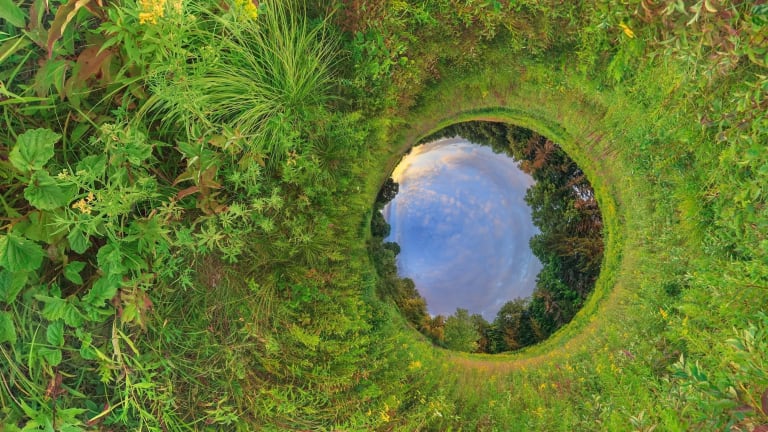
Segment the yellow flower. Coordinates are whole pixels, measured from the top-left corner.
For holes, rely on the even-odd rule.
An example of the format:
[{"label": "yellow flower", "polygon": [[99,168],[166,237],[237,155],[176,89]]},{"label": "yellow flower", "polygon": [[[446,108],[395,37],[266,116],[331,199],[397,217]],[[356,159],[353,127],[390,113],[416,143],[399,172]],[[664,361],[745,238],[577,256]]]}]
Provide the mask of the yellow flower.
[{"label": "yellow flower", "polygon": [[624,23],[620,23],[619,25],[622,29],[625,35],[629,37],[630,38],[635,38],[635,34],[632,29],[625,24]]},{"label": "yellow flower", "polygon": [[81,213],[86,214],[91,214],[91,208],[85,199],[81,199],[75,203],[71,206],[72,208],[80,210]]},{"label": "yellow flower", "polygon": [[172,10],[177,13],[181,13],[182,12],[183,0],[169,0],[171,1],[170,5]]},{"label": "yellow flower", "polygon": [[87,203],[91,204],[94,200],[95,202],[95,197],[92,191],[91,191],[85,199]]},{"label": "yellow flower", "polygon": [[660,316],[661,314],[662,319],[667,320],[668,316],[668,313],[664,310],[661,308],[659,308]]},{"label": "yellow flower", "polygon": [[248,0],[235,0],[236,6],[244,12],[246,16],[254,20],[258,18],[258,10],[256,1]]},{"label": "yellow flower", "polygon": [[409,370],[414,370],[419,369],[422,367],[422,363],[420,361],[416,360],[411,362],[408,367]]},{"label": "yellow flower", "polygon": [[139,20],[140,24],[150,23],[155,25],[160,17],[161,19],[165,14],[166,0],[140,0],[138,2],[140,11],[139,16]]},{"label": "yellow flower", "polygon": [[385,422],[389,422],[391,418],[389,414],[389,406],[385,402],[384,407],[380,413],[379,412],[381,420]]}]

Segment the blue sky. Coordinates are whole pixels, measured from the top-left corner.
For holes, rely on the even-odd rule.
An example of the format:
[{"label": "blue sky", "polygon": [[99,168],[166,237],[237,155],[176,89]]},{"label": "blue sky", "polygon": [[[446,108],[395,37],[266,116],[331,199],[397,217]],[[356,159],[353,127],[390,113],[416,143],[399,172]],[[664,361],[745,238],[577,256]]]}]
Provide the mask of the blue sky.
[{"label": "blue sky", "polygon": [[491,321],[503,304],[517,297],[528,297],[533,291],[537,275],[543,266],[531,252],[528,242],[538,231],[532,223],[530,209],[524,200],[526,190],[535,181],[517,167],[517,162],[505,155],[494,154],[490,148],[474,144],[456,136],[415,147],[394,170],[393,179],[400,184],[398,195],[382,210],[392,229],[387,241],[396,241],[403,249],[397,259],[400,276],[412,278],[422,296],[427,300],[428,310],[433,315],[451,315],[458,306],[480,314]]}]

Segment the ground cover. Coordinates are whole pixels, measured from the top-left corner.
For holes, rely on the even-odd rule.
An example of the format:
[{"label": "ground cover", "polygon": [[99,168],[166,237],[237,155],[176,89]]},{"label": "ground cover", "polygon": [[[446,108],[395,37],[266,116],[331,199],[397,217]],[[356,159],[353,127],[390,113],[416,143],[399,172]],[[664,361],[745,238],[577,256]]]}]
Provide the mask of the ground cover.
[{"label": "ground cover", "polygon": [[[653,3],[524,1],[475,3],[443,0],[417,6],[401,2],[345,2],[299,6],[242,2],[3,2],[0,6],[0,107],[6,127],[0,133],[0,189],[3,209],[0,248],[0,418],[6,430],[516,430],[761,430],[768,421],[766,359],[768,251],[765,186],[768,182],[766,43],[768,8],[760,2],[683,1],[664,5]],[[606,254],[597,288],[575,320],[542,344],[512,355],[462,356],[435,348],[409,326],[390,303],[376,296],[377,277],[366,248],[374,198],[400,154],[419,138],[462,119],[503,121],[529,128],[560,142],[592,180],[606,224]]]}]

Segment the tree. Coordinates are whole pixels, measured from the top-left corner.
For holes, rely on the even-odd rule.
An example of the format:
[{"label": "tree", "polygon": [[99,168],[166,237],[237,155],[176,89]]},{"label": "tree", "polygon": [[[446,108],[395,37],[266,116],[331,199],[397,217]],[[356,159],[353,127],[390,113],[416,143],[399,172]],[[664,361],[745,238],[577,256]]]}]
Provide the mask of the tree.
[{"label": "tree", "polygon": [[477,344],[476,352],[483,353],[489,353],[491,346],[491,341],[489,338],[489,332],[492,326],[487,322],[482,315],[478,314],[473,314],[471,318],[479,337]]},{"label": "tree", "polygon": [[530,314],[528,310],[528,301],[524,299],[519,298],[508,302],[500,309],[494,322],[499,331],[506,346],[504,350],[515,350],[536,343],[537,340],[530,321]]},{"label": "tree", "polygon": [[399,190],[399,185],[390,176],[382,186],[377,196],[376,203],[379,208],[382,208],[395,197]]},{"label": "tree", "polygon": [[480,336],[477,331],[475,324],[469,315],[468,310],[457,308],[456,313],[446,319],[444,330],[444,340],[446,348],[457,351],[472,352],[477,349]]},{"label": "tree", "polygon": [[518,349],[540,341],[571,320],[593,289],[600,270],[604,250],[602,230],[603,223],[595,193],[581,168],[554,142],[539,134],[524,128],[494,122],[469,122],[452,125],[423,140],[428,141],[441,137],[452,137],[458,135],[473,142],[491,147],[495,152],[504,153],[520,162],[520,168],[534,178],[535,182],[526,193],[525,201],[531,208],[533,224],[541,231],[530,240],[530,248],[544,266],[537,278],[537,286],[531,299],[527,301],[519,299],[506,304],[491,325],[475,319],[478,347],[481,352],[498,352]]},{"label": "tree", "polygon": [[433,342],[437,344],[442,344],[444,340],[445,319],[442,315],[438,315],[433,318],[426,316],[423,322],[422,327],[422,332],[427,336],[432,339]]},{"label": "tree", "polygon": [[388,224],[380,210],[374,209],[372,214],[371,223],[371,232],[373,237],[386,238],[390,233],[391,228],[389,224]]}]

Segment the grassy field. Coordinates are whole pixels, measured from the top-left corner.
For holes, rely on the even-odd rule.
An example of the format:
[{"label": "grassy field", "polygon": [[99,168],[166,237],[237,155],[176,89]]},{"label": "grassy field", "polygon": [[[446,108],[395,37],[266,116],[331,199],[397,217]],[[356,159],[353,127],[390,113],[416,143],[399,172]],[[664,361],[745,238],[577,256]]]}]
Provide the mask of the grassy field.
[{"label": "grassy field", "polygon": [[[519,1],[478,3],[437,0],[418,5],[401,2],[270,3],[142,2],[3,2],[0,6],[0,108],[5,127],[0,133],[0,422],[5,430],[321,430],[760,431],[768,427],[768,194],[768,7],[760,2],[681,1],[676,3]],[[404,152],[419,139],[448,125],[467,120],[501,121],[528,128],[556,141],[583,168],[595,190],[605,222],[605,257],[595,290],[574,320],[546,341],[519,352],[495,355],[462,354],[436,348],[407,323],[392,303],[377,296],[378,277],[369,256],[371,212],[378,190]]]}]

